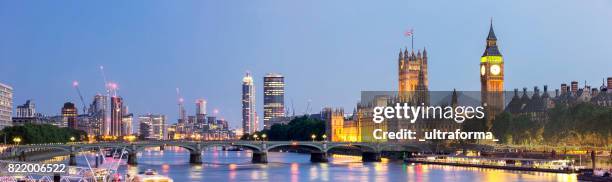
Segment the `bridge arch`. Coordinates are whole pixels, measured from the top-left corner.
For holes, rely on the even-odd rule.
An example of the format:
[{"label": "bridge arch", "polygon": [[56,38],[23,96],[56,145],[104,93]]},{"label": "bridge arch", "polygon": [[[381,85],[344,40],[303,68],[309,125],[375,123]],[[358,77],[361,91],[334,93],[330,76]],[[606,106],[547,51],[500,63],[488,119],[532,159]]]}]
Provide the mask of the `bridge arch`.
[{"label": "bridge arch", "polygon": [[[135,145],[135,151],[132,152],[135,152],[142,151],[146,148],[151,147],[159,147],[163,145],[168,146],[174,146],[183,148],[191,152],[198,151],[199,151],[199,149],[191,144],[173,143],[161,143],[157,144],[141,144]],[[130,150],[131,151],[132,149],[129,145],[126,149]]]},{"label": "bridge arch", "polygon": [[375,146],[371,146],[366,144],[358,144],[346,143],[344,144],[336,144],[328,146],[324,151],[325,152],[327,152],[332,149],[344,148],[355,149],[359,150],[362,152],[378,152],[377,148]]},{"label": "bridge arch", "polygon": [[[39,146],[34,146],[22,147],[18,147],[15,151],[15,153],[19,154],[20,153],[30,149],[57,149],[62,150],[68,152],[72,152],[71,149],[73,148],[69,147],[59,146],[46,145],[43,145]],[[77,150],[79,149],[77,148],[76,148]]]},{"label": "bridge arch", "polygon": [[236,143],[230,142],[232,143],[219,143],[205,144],[204,143],[203,148],[217,147],[222,146],[220,147],[227,146],[231,146],[242,147],[247,148],[255,152],[259,152],[262,151],[261,147],[256,145],[245,143]]},{"label": "bridge arch", "polygon": [[273,144],[269,146],[265,149],[265,152],[267,152],[271,149],[288,146],[291,147],[295,146],[300,147],[304,147],[308,149],[315,149],[310,151],[313,152],[325,152],[322,146],[314,145],[316,144],[306,143],[282,143],[280,144]]}]

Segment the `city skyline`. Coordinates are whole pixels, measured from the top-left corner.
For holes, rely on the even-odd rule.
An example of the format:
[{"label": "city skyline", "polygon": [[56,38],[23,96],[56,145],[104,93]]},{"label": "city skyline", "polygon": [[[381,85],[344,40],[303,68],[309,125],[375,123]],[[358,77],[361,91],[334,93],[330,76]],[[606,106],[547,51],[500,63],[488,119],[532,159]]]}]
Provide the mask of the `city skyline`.
[{"label": "city skyline", "polygon": [[[82,105],[71,85],[73,80],[79,81],[88,105],[96,93],[103,93],[103,82],[98,67],[104,65],[109,79],[119,83],[119,95],[126,99],[135,114],[158,113],[167,115],[169,124],[177,121],[175,88],[180,87],[186,101],[188,115],[194,115],[191,102],[198,98],[209,100],[209,111],[220,109],[220,115],[230,121],[232,127],[238,128],[241,122],[240,101],[240,80],[245,70],[252,70],[257,93],[262,93],[263,76],[268,72],[279,72],[287,78],[285,106],[295,102],[296,114],[302,114],[309,99],[315,112],[324,106],[341,106],[350,110],[355,104],[361,90],[395,90],[397,47],[410,47],[409,40],[401,34],[409,27],[415,28],[415,49],[426,47],[431,56],[429,63],[430,90],[479,90],[477,61],[482,52],[484,38],[488,31],[490,15],[494,17],[494,26],[506,59],[506,90],[544,84],[556,89],[559,84],[577,80],[582,86],[585,79],[591,86],[600,86],[602,78],[609,76],[610,63],[608,50],[612,47],[606,33],[612,28],[601,21],[612,15],[595,6],[611,7],[609,3],[571,6],[565,3],[557,10],[532,20],[527,20],[532,10],[520,2],[496,4],[493,9],[506,11],[451,17],[452,13],[440,17],[430,16],[432,12],[424,12],[423,18],[391,13],[354,18],[331,12],[327,9],[320,10],[310,9],[293,14],[305,22],[282,26],[291,19],[272,19],[267,26],[291,29],[259,28],[282,33],[279,40],[263,32],[257,32],[258,26],[243,20],[235,24],[222,23],[202,17],[192,18],[193,22],[161,22],[168,27],[172,25],[189,27],[203,19],[204,24],[212,22],[230,30],[228,34],[200,27],[184,36],[170,35],[165,38],[149,38],[137,35],[138,30],[153,36],[162,36],[163,31],[146,31],[137,27],[131,27],[131,32],[118,34],[106,28],[99,33],[108,39],[94,38],[97,34],[84,32],[109,25],[132,23],[143,26],[158,26],[145,15],[118,21],[85,13],[85,17],[101,20],[103,25],[95,25],[86,18],[77,20],[74,27],[66,25],[76,11],[72,10],[50,17],[69,28],[58,29],[53,25],[38,22],[37,14],[29,11],[19,12],[3,6],[0,22],[17,25],[0,31],[0,59],[9,62],[0,69],[0,82],[13,86],[14,106],[23,104],[29,99],[36,100],[38,112],[57,115],[62,103],[69,102]],[[266,17],[286,13],[282,10],[255,11],[256,7],[269,8],[277,6],[245,3],[238,8],[248,14]],[[307,30],[293,30],[298,27],[336,21],[333,31],[320,26]],[[556,18],[552,16],[568,9],[579,10],[571,17]],[[347,5],[355,10],[369,11],[362,2]],[[178,12],[178,7],[170,7],[172,18],[187,16]],[[523,10],[521,16],[501,6],[506,5]],[[329,20],[320,20],[313,16],[317,12],[331,16]],[[451,12],[460,13],[485,6],[485,4]],[[56,12],[63,8],[51,6],[41,12]],[[391,18],[386,24],[372,22],[378,18]],[[564,26],[565,21],[591,28]],[[215,34],[228,39],[229,43],[210,37]],[[80,48],[74,45],[86,44],[78,38],[84,38],[92,43]],[[48,43],[42,43],[22,36],[35,36]],[[115,44],[125,44],[116,48],[96,49]],[[228,19],[248,19],[233,13]],[[215,54],[216,49],[225,54],[233,52],[245,54],[231,55]],[[73,45],[62,48],[52,47],[56,43]],[[126,16],[126,10],[119,9],[116,16]],[[397,9],[386,3],[375,5],[386,8]],[[447,10],[452,2],[433,11]],[[20,25],[11,21],[33,23],[37,25]],[[257,113],[263,116],[261,103],[257,108]],[[186,12],[199,15],[196,8]],[[150,3],[147,8],[152,8],[160,3]],[[588,14],[577,13],[586,10],[595,12]],[[138,18],[146,19],[145,23],[137,23]],[[263,100],[262,94],[258,94],[255,100]],[[593,33],[583,35],[587,28]],[[19,15],[28,15],[23,18],[13,19]],[[326,7],[341,7],[338,3]],[[262,43],[271,37],[272,43]],[[144,46],[140,50],[129,46]],[[456,30],[448,30],[453,26],[458,26]],[[585,19],[594,19],[587,22],[579,22]],[[537,26],[544,22],[548,27]],[[543,5],[535,3],[534,9]],[[244,45],[234,44],[244,40]],[[374,42],[373,37],[383,40]],[[259,44],[262,52],[256,51]],[[250,56],[256,61],[247,61]],[[85,10],[96,10],[93,6]],[[38,27],[45,32],[37,32]],[[327,44],[321,48],[313,47]],[[171,28],[176,33],[181,31]],[[117,40],[125,38],[130,41]],[[155,51],[168,53],[151,53]]]}]

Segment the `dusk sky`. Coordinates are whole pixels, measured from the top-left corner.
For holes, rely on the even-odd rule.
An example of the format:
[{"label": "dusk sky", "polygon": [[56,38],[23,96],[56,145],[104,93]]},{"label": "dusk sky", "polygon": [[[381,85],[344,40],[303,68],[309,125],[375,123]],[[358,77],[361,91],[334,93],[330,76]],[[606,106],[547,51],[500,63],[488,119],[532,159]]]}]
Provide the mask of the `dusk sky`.
[{"label": "dusk sky", "polygon": [[285,104],[289,109],[293,104],[297,114],[303,114],[310,99],[313,113],[325,106],[343,107],[350,112],[360,96],[360,90],[397,90],[397,58],[399,50],[410,46],[410,41],[402,34],[412,27],[415,32],[415,49],[426,47],[429,55],[429,72],[430,90],[459,90],[476,91],[480,89],[479,70],[479,59],[483,52],[491,16],[505,63],[505,89],[548,85],[553,89],[558,88],[560,83],[573,80],[599,87],[603,78],[612,76],[612,0],[543,1],[523,0],[493,1],[349,1],[310,0],[306,1],[252,0],[216,1],[195,0],[167,1],[162,0],[102,1],[0,1],[0,82],[10,85],[14,88],[14,108],[32,98],[37,105],[37,111],[47,115],[56,115],[65,101],[75,102],[80,110],[82,105],[72,85],[72,80],[78,80],[88,105],[94,94],[103,92],[104,82],[98,66],[104,65],[107,78],[119,84],[119,92],[133,114],[155,113],[166,114],[171,123],[175,123],[178,115],[176,90],[177,86],[186,101],[188,114],[193,115],[195,98],[208,99],[208,113],[218,107],[220,117],[228,119],[235,129],[241,121],[241,80],[247,70],[255,76],[258,116],[262,117],[262,77],[269,72],[282,73],[286,78]]}]

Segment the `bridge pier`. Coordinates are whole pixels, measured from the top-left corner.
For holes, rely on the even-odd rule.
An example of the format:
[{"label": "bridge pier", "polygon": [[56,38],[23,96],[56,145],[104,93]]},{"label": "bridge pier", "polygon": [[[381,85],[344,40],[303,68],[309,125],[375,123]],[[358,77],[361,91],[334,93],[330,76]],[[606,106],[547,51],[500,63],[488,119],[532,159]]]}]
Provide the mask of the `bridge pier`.
[{"label": "bridge pier", "polygon": [[379,152],[363,152],[362,155],[362,162],[380,162],[381,160],[381,153]]},{"label": "bridge pier", "polygon": [[165,145],[160,145],[160,149],[161,151],[165,150]]},{"label": "bridge pier", "polygon": [[311,152],[311,156],[310,161],[314,163],[321,163],[328,162],[327,153],[323,152]]},{"label": "bridge pier", "polygon": [[267,156],[267,152],[258,152],[254,151],[252,155],[252,163],[268,163]]},{"label": "bridge pier", "polygon": [[130,165],[137,165],[137,152],[135,151],[129,151],[128,154],[128,158],[127,163]]},{"label": "bridge pier", "polygon": [[199,150],[197,151],[190,152],[190,160],[189,158],[190,164],[202,164],[202,151]]},{"label": "bridge pier", "polygon": [[76,154],[73,152],[72,151],[69,155],[69,164],[67,165],[71,166],[75,166],[77,165],[76,158]]}]

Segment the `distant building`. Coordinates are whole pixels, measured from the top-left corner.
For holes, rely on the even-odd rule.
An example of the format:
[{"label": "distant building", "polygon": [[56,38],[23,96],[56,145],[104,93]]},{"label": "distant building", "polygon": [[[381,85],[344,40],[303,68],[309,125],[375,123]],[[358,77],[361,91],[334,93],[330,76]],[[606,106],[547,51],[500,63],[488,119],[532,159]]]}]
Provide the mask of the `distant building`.
[{"label": "distant building", "polygon": [[263,90],[264,92],[264,129],[268,129],[272,126],[270,122],[273,118],[280,117],[285,117],[284,98],[284,92],[285,94],[284,88],[285,84],[283,75],[272,73],[268,73],[264,78],[264,86]]},{"label": "distant building", "polygon": [[33,101],[29,100],[27,100],[25,104],[17,106],[16,113],[16,117],[20,117],[27,118],[35,117],[35,113],[36,113],[35,109],[35,105]]},{"label": "distant building", "polygon": [[123,115],[121,125],[121,136],[125,136],[130,135],[133,133],[132,125],[133,121],[133,114],[130,113],[128,114]]},{"label": "distant building", "polygon": [[269,127],[271,127],[276,124],[287,124],[292,120],[296,118],[295,116],[278,116],[280,117],[275,117],[270,119],[269,122]]},{"label": "distant building", "polygon": [[505,111],[515,115],[526,115],[530,117],[534,121],[543,122],[548,120],[547,111],[554,107],[553,98],[552,99],[548,92],[548,88],[545,84],[543,92],[540,92],[539,87],[534,87],[533,93],[530,98],[527,92],[527,88],[523,88],[522,96],[519,96],[518,88],[514,90],[514,95],[513,97],[505,109]]},{"label": "distant building", "polygon": [[25,104],[17,106],[16,112],[16,116],[12,118],[12,124],[15,125],[22,125],[27,123],[38,124],[51,124],[48,119],[44,118],[46,117],[40,114],[41,113],[36,113],[35,105],[33,101],[31,100],[27,100]]},{"label": "distant building", "polygon": [[166,116],[164,115],[160,115],[149,114],[145,115],[142,115],[138,117],[139,124],[140,126],[140,136],[142,139],[159,140],[165,140],[167,139],[166,132],[167,134],[166,127]]},{"label": "distant building", "polygon": [[256,95],[255,94],[255,88],[253,83],[253,79],[248,71],[242,81],[242,129],[243,133],[250,134],[255,132],[258,130],[258,126],[256,114],[255,99]]},{"label": "distant building", "polygon": [[109,135],[114,136],[121,136],[121,126],[124,112],[122,111],[123,107],[123,100],[122,98],[117,96],[113,96],[112,98],[111,96],[111,114],[110,127],[110,131]]},{"label": "distant building", "polygon": [[196,116],[195,114],[196,119],[196,123],[200,125],[205,124],[206,120],[206,113],[207,115],[206,109],[207,101],[204,99],[197,99],[196,102]]},{"label": "distant building", "polygon": [[68,128],[78,129],[78,124],[77,120],[78,112],[76,106],[75,108],[75,104],[70,102],[65,102],[61,110],[63,124],[66,126],[70,127]]},{"label": "distant building", "polygon": [[11,116],[12,118],[13,104],[13,89],[11,86],[0,83],[0,129],[2,129],[5,127],[12,126],[12,121]]}]

